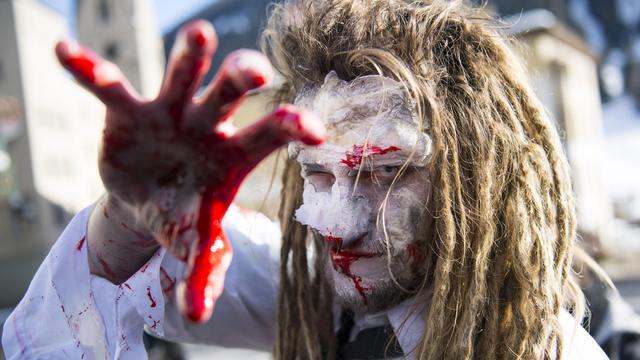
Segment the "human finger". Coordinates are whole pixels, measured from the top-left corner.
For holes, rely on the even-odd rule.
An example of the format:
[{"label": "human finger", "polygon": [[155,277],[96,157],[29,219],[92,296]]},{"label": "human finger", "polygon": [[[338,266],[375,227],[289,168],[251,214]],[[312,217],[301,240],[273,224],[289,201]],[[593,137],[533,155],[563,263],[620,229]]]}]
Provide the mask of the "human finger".
[{"label": "human finger", "polygon": [[55,51],[56,55],[59,61],[76,79],[80,83],[91,92],[108,107],[130,108],[136,105],[140,101],[140,97],[128,82],[116,65],[103,59],[90,50],[79,45],[68,41],[60,41],[56,44]]},{"label": "human finger", "polygon": [[190,101],[210,66],[211,58],[217,47],[218,40],[213,26],[205,20],[195,20],[182,27],[178,34],[176,42],[172,50],[166,75],[159,97],[169,107],[170,111],[182,111],[186,102]]},{"label": "human finger", "polygon": [[214,79],[197,103],[199,107],[199,116],[194,118],[200,123],[192,124],[197,128],[210,128],[227,120],[247,92],[271,82],[274,76],[272,67],[266,57],[257,51],[244,49],[234,51],[226,57]]},{"label": "human finger", "polygon": [[292,141],[300,141],[308,145],[318,145],[324,142],[326,134],[325,127],[313,112],[290,105],[282,105],[271,113],[255,123],[236,132],[229,141],[243,151],[247,156],[246,166],[248,171],[254,167],[263,159],[278,148]]}]

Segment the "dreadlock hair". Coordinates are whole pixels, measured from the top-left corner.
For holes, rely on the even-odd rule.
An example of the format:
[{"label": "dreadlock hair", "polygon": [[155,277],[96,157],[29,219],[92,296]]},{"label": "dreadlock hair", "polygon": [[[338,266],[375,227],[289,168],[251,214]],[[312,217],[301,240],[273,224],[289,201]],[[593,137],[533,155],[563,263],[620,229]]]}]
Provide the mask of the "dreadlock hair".
[{"label": "dreadlock hair", "polygon": [[[493,18],[484,10],[457,1],[359,0],[301,0],[274,6],[260,44],[284,79],[278,99],[290,102],[305,86],[319,86],[331,69],[347,82],[362,75],[381,74],[403,83],[433,142],[428,168],[433,189],[433,230],[423,255],[431,297],[424,318],[427,325],[421,343],[412,354],[418,359],[540,359],[561,358],[563,344],[558,316],[563,306],[581,319],[585,301],[570,269],[575,238],[575,213],[567,162],[554,126],[527,83],[524,72]],[[308,256],[309,246],[321,247],[311,237],[307,228],[294,221],[294,212],[301,204],[303,183],[297,163],[289,159],[284,170],[280,219],[283,231],[277,341],[274,352],[277,359],[332,359],[335,352],[335,335],[332,317],[332,292],[322,272],[322,256]]]}]

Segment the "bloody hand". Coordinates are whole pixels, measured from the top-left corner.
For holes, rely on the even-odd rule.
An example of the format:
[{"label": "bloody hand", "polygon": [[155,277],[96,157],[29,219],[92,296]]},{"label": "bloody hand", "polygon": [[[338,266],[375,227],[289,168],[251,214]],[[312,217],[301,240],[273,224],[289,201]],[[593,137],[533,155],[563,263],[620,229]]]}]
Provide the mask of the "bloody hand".
[{"label": "bloody hand", "polygon": [[[178,287],[179,307],[190,320],[204,322],[211,316],[215,300],[223,290],[224,274],[231,260],[231,248],[221,228],[221,221],[244,178],[262,159],[279,147],[296,139],[308,144],[320,144],[324,137],[324,128],[311,114],[286,104],[251,126],[236,131],[231,123],[231,115],[246,92],[272,80],[273,73],[267,59],[255,51],[239,50],[228,56],[212,82],[198,98],[194,95],[209,67],[217,42],[213,27],[205,21],[195,21],[184,26],[179,33],[159,96],[151,101],[144,101],[128,83],[117,67],[78,45],[61,42],[55,48],[60,61],[82,84],[107,106],[105,129],[99,159],[99,170],[108,195],[128,209],[141,237],[151,237],[187,264],[186,276]],[[100,262],[108,265],[108,261],[99,257]],[[108,268],[110,273],[118,272]]]}]

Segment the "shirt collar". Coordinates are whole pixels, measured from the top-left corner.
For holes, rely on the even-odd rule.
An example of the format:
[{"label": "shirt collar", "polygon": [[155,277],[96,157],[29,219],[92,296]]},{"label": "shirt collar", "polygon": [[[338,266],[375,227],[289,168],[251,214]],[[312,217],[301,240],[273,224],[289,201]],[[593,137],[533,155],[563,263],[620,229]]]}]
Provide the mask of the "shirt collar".
[{"label": "shirt collar", "polygon": [[407,299],[391,308],[387,310],[372,314],[355,315],[354,320],[354,326],[349,340],[352,341],[359,332],[365,329],[390,324],[396,335],[399,343],[406,358],[413,359],[415,351],[419,346],[425,331],[425,323],[424,318],[425,314],[428,309],[428,301],[423,301],[426,297],[423,295],[419,297],[415,296]]},{"label": "shirt collar", "polygon": [[414,358],[413,354],[418,347],[425,331],[425,324],[424,317],[428,307],[426,301],[418,301],[425,298],[414,296],[393,307],[387,311],[387,317],[390,323],[393,328],[403,352],[407,358]]}]

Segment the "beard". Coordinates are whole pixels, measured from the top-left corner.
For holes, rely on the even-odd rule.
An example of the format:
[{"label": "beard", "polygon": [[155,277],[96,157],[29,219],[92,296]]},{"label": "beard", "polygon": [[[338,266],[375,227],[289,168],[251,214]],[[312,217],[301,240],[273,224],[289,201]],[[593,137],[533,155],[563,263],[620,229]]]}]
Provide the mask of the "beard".
[{"label": "beard", "polygon": [[[389,259],[385,256],[372,259],[364,259],[359,262],[367,262],[359,266],[356,272],[344,271],[333,263],[326,251],[324,258],[324,275],[333,290],[334,299],[339,305],[356,313],[375,313],[389,309],[417,293],[424,283],[424,273],[413,271],[410,267],[405,254],[399,254]],[[367,268],[371,270],[366,272]]]}]

